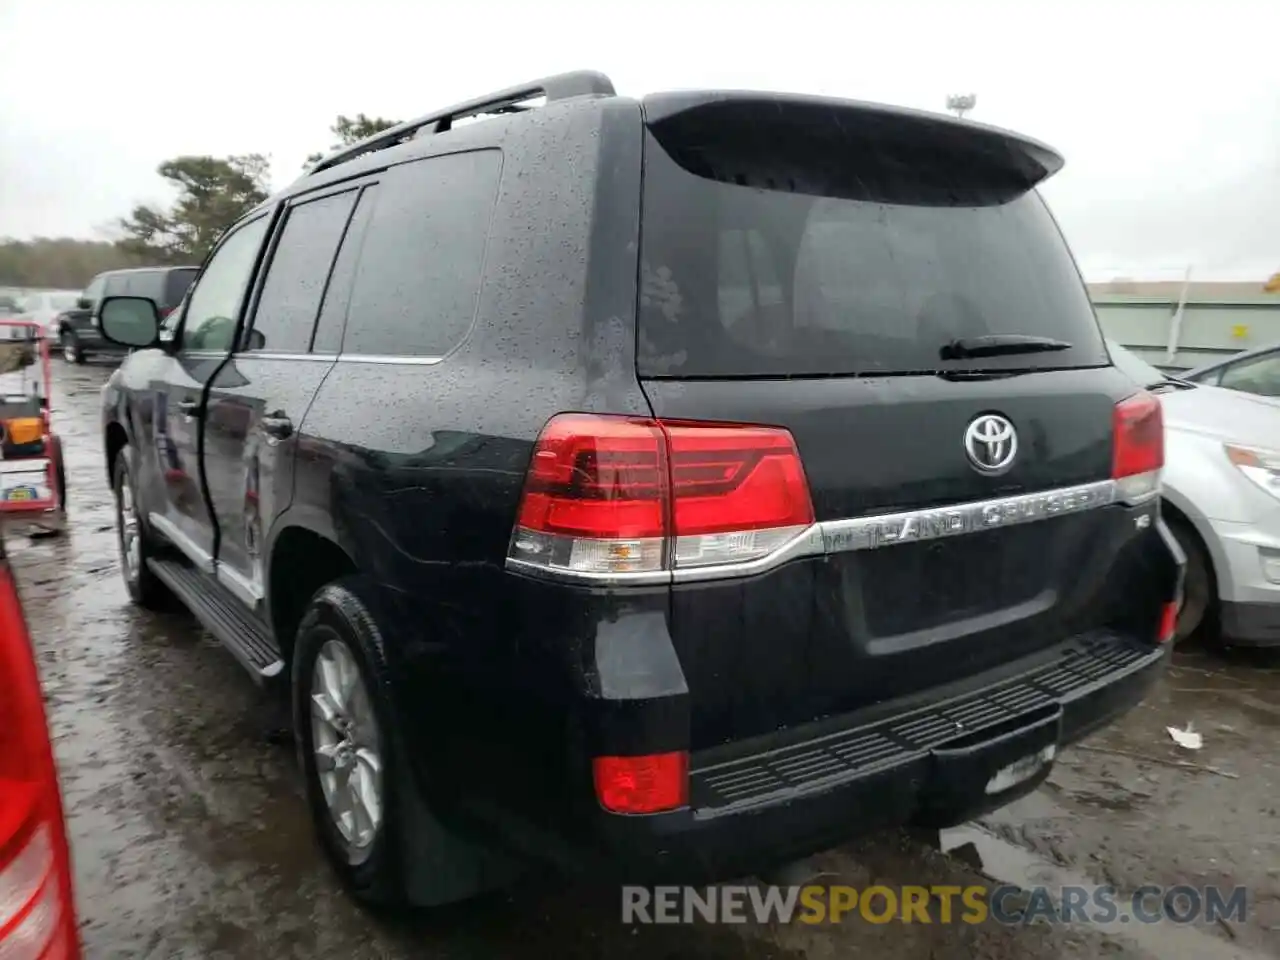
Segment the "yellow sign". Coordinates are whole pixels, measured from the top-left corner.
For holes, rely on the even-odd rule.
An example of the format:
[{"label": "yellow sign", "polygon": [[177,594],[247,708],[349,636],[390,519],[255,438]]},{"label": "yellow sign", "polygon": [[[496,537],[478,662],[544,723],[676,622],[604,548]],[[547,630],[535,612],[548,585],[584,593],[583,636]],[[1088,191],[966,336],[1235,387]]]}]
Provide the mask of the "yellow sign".
[{"label": "yellow sign", "polygon": [[1248,336],[1249,328],[1247,324],[1235,324],[1232,328],[1232,337],[1239,339],[1244,338]]}]

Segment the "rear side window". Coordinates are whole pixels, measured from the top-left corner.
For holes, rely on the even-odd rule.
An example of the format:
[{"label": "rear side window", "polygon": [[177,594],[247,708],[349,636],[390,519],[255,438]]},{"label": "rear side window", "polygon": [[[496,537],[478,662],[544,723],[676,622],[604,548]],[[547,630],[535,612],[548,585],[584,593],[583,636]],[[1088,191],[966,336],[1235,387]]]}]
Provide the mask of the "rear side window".
[{"label": "rear side window", "polygon": [[83,292],[82,297],[94,303],[102,298],[105,285],[105,276],[100,275],[93,279]]},{"label": "rear side window", "polygon": [[[639,350],[641,374],[653,376],[762,376],[915,373],[949,369],[1101,366],[1108,362],[1096,319],[1073,260],[1043,202],[1026,181],[976,150],[969,158],[919,139],[928,127],[918,122],[910,136],[888,129],[875,142],[859,141],[831,112],[797,111],[793,117],[773,103],[772,110],[689,117],[657,124],[645,139]],[[952,340],[988,334],[1021,334],[1066,340],[1073,348],[1059,352],[944,361],[939,351]]]},{"label": "rear side window", "polygon": [[333,263],[356,196],[355,190],[299,204],[290,209],[271,261],[257,306],[252,330],[247,338],[247,349],[296,353],[307,353]]},{"label": "rear side window", "polygon": [[180,303],[198,272],[197,267],[175,269],[168,271],[165,278],[163,307],[171,308]]},{"label": "rear side window", "polygon": [[160,307],[164,307],[164,275],[162,271],[156,270],[120,275],[125,283],[124,291],[130,296],[144,297],[151,300]]},{"label": "rear side window", "polygon": [[129,290],[129,277],[125,274],[110,274],[106,276],[102,294],[102,298],[127,295]]},{"label": "rear side window", "polygon": [[334,262],[312,343],[311,350],[316,353],[336,353],[340,350],[350,297],[364,232],[367,227],[376,199],[378,187],[372,184],[363,190],[348,224],[341,247]]},{"label": "rear side window", "polygon": [[466,335],[474,317],[483,269],[485,248],[501,170],[501,154],[494,149],[430,158],[393,168],[383,176],[363,242],[350,301],[342,350],[346,354],[441,356],[457,345]]},{"label": "rear side window", "polygon": [[1237,362],[1225,367],[1218,382],[1221,387],[1272,397],[1280,397],[1280,352],[1264,355]]}]

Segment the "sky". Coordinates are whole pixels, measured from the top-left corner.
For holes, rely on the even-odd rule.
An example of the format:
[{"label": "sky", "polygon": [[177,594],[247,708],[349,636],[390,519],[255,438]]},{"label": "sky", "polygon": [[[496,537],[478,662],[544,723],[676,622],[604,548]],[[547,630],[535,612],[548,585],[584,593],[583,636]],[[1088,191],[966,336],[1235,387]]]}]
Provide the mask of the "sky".
[{"label": "sky", "polygon": [[848,97],[942,112],[948,93],[976,93],[972,118],[1044,139],[1066,156],[1066,167],[1043,188],[1088,279],[1161,279],[1255,279],[1280,269],[1280,4],[1273,0],[974,0],[946,3],[923,0],[702,0],[623,2],[383,0],[111,0],[0,0],[0,236],[111,237],[110,225],[137,203],[170,200],[155,167],[181,154],[268,153],[276,188],[293,180],[308,153],[331,146],[328,128],[338,113],[409,118],[453,102],[562,70],[589,68],[607,72],[622,95],[701,87],[775,90]]}]

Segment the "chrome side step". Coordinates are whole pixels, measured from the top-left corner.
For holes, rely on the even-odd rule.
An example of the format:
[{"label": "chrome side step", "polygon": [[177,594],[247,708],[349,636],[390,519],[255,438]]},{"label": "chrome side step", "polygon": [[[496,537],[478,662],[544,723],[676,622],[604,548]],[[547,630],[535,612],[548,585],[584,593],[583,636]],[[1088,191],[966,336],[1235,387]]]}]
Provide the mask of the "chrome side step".
[{"label": "chrome side step", "polygon": [[264,683],[281,675],[285,666],[282,654],[262,620],[249,611],[228,591],[209,576],[178,560],[155,558],[147,560],[151,571],[174,592],[209,632],[233,654],[258,682]]}]

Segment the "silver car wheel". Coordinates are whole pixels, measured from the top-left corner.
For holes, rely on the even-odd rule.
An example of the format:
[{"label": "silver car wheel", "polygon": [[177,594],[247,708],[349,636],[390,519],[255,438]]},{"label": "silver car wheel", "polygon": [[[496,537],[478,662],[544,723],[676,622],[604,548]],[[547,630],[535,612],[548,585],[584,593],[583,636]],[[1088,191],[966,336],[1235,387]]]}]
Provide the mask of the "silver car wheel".
[{"label": "silver car wheel", "polygon": [[140,572],[141,556],[141,543],[139,525],[134,497],[127,471],[121,471],[119,483],[118,502],[118,529],[119,549],[124,575],[128,581],[133,582]]},{"label": "silver car wheel", "polygon": [[352,863],[357,863],[366,858],[379,830],[384,812],[381,738],[370,695],[353,654],[346,643],[335,637],[324,643],[314,662],[311,690],[311,723],[316,772],[329,813],[342,838]]}]

